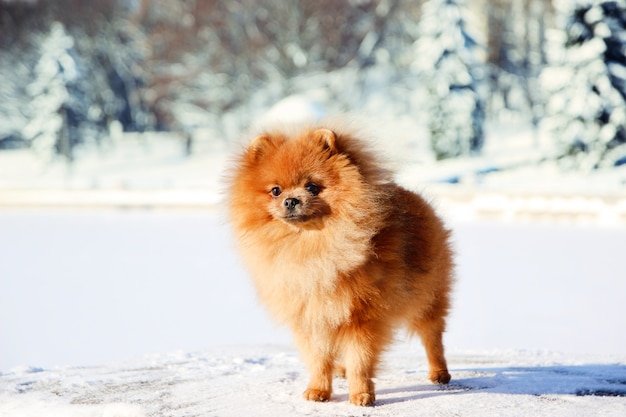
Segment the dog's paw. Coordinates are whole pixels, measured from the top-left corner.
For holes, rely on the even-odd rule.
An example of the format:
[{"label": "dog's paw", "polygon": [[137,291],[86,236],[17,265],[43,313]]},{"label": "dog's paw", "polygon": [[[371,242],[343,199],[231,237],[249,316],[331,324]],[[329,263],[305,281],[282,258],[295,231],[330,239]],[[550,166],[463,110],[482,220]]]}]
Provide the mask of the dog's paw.
[{"label": "dog's paw", "polygon": [[350,394],[350,403],[359,406],[372,406],[375,401],[375,395],[372,391],[371,393],[366,392],[362,392],[364,393]]},{"label": "dog's paw", "polygon": [[429,378],[433,383],[438,384],[448,384],[451,379],[451,376],[447,370],[441,370],[437,371],[431,371],[429,375]]},{"label": "dog's paw", "polygon": [[307,389],[303,394],[304,398],[309,401],[324,402],[328,401],[330,399],[331,393],[330,391],[321,390],[313,389]]}]

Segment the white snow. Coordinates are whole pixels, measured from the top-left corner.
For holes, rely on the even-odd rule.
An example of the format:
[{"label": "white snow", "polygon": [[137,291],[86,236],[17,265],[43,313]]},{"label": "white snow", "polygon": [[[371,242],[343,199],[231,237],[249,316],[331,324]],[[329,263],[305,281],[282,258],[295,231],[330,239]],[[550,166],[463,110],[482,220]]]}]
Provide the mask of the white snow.
[{"label": "white snow", "polygon": [[66,417],[101,416],[132,417],[155,416],[249,416],[267,417],[308,415],[313,416],[454,416],[565,416],[570,417],[594,415],[623,416],[626,411],[624,395],[625,362],[597,362],[590,358],[575,358],[551,354],[527,352],[494,352],[454,354],[449,357],[454,379],[447,387],[434,386],[427,381],[423,357],[415,354],[414,349],[397,349],[387,354],[385,368],[376,381],[378,393],[376,406],[371,408],[358,408],[347,403],[347,388],[345,380],[335,380],[335,394],[329,403],[306,402],[300,395],[307,382],[306,372],[296,354],[289,348],[257,347],[206,350],[201,352],[151,356],[129,363],[119,363],[106,366],[74,368],[59,368],[47,371],[6,374],[0,380],[0,416],[61,416]]},{"label": "white snow", "polygon": [[216,212],[106,211],[0,212],[1,291],[0,304],[0,416],[172,416],[413,415],[491,415],[622,416],[626,411],[626,333],[626,307],[622,300],[626,291],[620,254],[626,246],[626,229],[485,222],[452,222],[459,258],[454,308],[446,338],[453,383],[444,389],[427,383],[424,353],[419,343],[400,334],[377,380],[378,400],[376,408],[359,409],[348,404],[346,381],[335,381],[335,397],[328,405],[305,402],[300,396],[308,377],[286,330],[275,327],[255,300],[250,284],[233,251],[227,227]]},{"label": "white snow", "polygon": [[281,100],[271,107],[257,122],[260,126],[270,125],[278,123],[294,123],[317,122],[325,116],[326,111],[320,103],[312,97],[308,97],[304,95],[291,95]]}]

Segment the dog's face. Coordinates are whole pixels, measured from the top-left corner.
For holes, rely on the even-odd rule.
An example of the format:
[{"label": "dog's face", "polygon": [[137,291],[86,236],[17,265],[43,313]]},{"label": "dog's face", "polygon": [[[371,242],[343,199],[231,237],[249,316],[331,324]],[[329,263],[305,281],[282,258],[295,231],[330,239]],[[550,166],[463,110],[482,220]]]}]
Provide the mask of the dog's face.
[{"label": "dog's face", "polygon": [[269,210],[272,213],[273,217],[291,224],[302,223],[306,222],[314,218],[328,214],[329,208],[321,196],[319,196],[323,189],[323,185],[317,183],[321,181],[309,180],[305,180],[303,184],[288,184],[286,190],[279,184],[272,186],[269,192],[272,198]]},{"label": "dog's face", "polygon": [[248,162],[253,168],[257,192],[254,203],[265,208],[266,212],[272,218],[293,226],[308,229],[322,228],[324,219],[332,214],[332,203],[335,196],[333,190],[338,180],[337,164],[332,158],[335,154],[333,133],[326,129],[319,129],[306,136],[293,139],[266,135],[255,139],[248,149]]}]

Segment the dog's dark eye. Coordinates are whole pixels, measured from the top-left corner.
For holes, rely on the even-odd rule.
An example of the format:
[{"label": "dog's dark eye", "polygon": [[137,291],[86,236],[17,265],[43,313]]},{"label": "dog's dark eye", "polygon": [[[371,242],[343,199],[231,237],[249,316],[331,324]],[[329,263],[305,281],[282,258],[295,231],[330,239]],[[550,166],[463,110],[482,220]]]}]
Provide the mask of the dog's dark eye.
[{"label": "dog's dark eye", "polygon": [[282,191],[280,187],[273,187],[270,192],[272,196],[277,197],[282,193]]},{"label": "dog's dark eye", "polygon": [[311,195],[316,196],[320,193],[321,189],[321,187],[313,183],[309,183],[305,185],[305,188]]}]

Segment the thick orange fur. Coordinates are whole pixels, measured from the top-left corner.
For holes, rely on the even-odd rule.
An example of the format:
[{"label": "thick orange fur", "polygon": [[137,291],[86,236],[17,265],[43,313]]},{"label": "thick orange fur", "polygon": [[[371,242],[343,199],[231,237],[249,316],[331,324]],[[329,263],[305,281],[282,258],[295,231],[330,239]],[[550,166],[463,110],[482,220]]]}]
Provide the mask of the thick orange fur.
[{"label": "thick orange fur", "polygon": [[394,329],[403,324],[422,338],[429,364],[429,378],[436,383],[447,383],[450,379],[445,359],[442,338],[450,302],[453,263],[448,232],[429,204],[421,197],[394,184],[365,143],[355,134],[335,126],[324,125],[295,131],[281,130],[269,131],[256,138],[238,160],[233,173],[228,196],[231,220],[243,258],[252,275],[259,297],[278,320],[289,325],[310,373],[310,383],[303,396],[308,400],[327,401],[331,395],[333,374],[337,369],[348,378],[350,402],[357,405],[371,405],[376,400],[373,381],[382,351],[392,340]]}]

